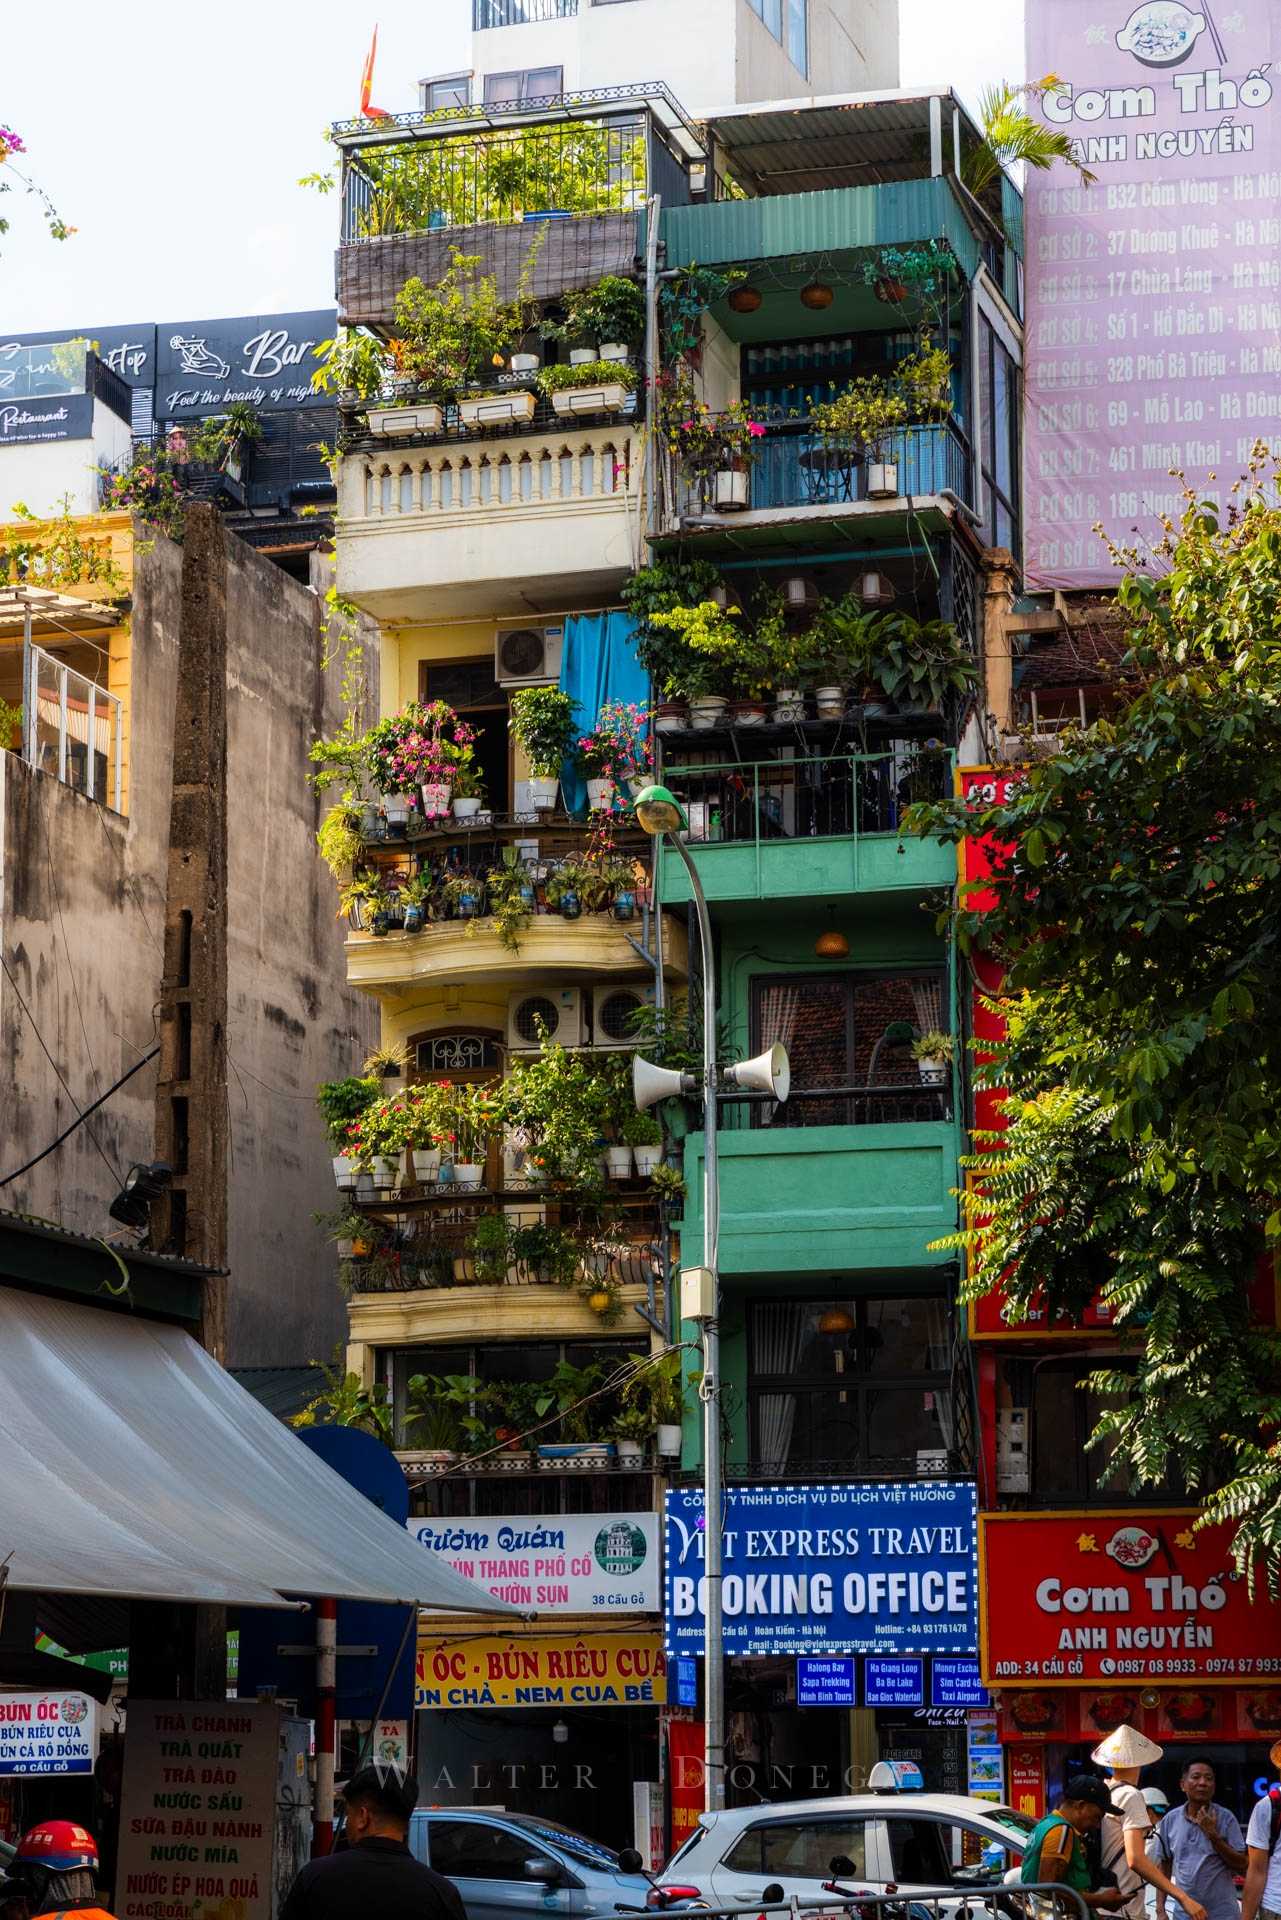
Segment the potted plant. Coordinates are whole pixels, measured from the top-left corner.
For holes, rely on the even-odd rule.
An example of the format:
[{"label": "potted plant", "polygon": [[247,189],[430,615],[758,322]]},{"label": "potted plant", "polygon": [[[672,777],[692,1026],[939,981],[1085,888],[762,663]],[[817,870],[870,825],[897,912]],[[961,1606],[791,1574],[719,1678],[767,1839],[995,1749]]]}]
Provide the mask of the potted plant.
[{"label": "potted plant", "polygon": [[519,1471],[528,1467],[532,1454],[525,1442],[526,1437],[538,1423],[537,1405],[539,1394],[537,1383],[526,1381],[505,1381],[491,1384],[485,1391],[495,1414],[495,1436],[502,1448],[495,1461],[500,1470]]},{"label": "potted plant", "polygon": [[519,952],[519,936],[536,910],[536,894],[532,875],[515,846],[503,847],[500,866],[489,870],[487,877],[488,903],[494,929],[503,948],[512,953]]},{"label": "potted plant", "polygon": [[462,1188],[477,1188],[481,1185],[488,1146],[501,1130],[505,1115],[503,1099],[489,1086],[464,1084],[452,1086],[447,1111],[447,1118],[453,1146],[454,1183]]},{"label": "potted plant", "polygon": [[450,874],[444,883],[443,894],[447,906],[459,919],[473,919],[481,913],[484,903],[484,882],[478,874],[466,870]]},{"label": "potted plant", "polygon": [[381,1044],[370,1052],[363,1065],[362,1072],[367,1077],[371,1076],[380,1082],[382,1094],[386,1097],[396,1093],[400,1090],[408,1063],[408,1048],[403,1044]]},{"label": "potted plant", "polygon": [[554,413],[568,415],[619,411],[638,384],[638,372],[628,364],[590,359],[577,364],[558,364],[543,368],[537,376],[539,390],[551,399]]},{"label": "potted plant", "polygon": [[414,1374],[406,1382],[406,1441],[426,1464],[442,1466],[456,1462],[462,1434],[459,1408],[444,1378],[434,1375]]},{"label": "potted plant", "polygon": [[544,884],[545,899],[549,908],[569,920],[580,918],[583,910],[583,892],[593,884],[593,875],[584,863],[568,859],[563,861],[550,872]]},{"label": "potted plant", "polygon": [[864,459],[867,464],[867,497],[872,498],[892,497],[898,493],[897,466],[886,460],[886,449],[890,433],[907,422],[908,406],[904,393],[895,381],[872,374],[856,377],[844,391],[811,407],[811,421],[819,436],[821,450],[828,461],[848,472]]},{"label": "potted plant", "polygon": [[569,291],[565,297],[565,321],[553,330],[558,338],[580,343],[576,349],[607,362],[627,361],[629,351],[643,339],[645,324],[645,304],[643,290],[634,282],[617,275],[606,275],[593,287]]},{"label": "potted plant", "polygon": [[245,448],[258,443],[264,438],[265,429],[256,408],[247,401],[235,401],[230,404],[226,412],[203,419],[190,438],[189,456],[197,465],[205,465],[239,480],[242,474],[242,458]]},{"label": "potted plant", "polygon": [[529,785],[531,801],[536,810],[547,810],[555,805],[562,765],[570,753],[576,704],[566,692],[550,686],[519,688],[512,693],[509,727],[516,743],[528,760],[530,771]]},{"label": "potted plant", "polygon": [[647,1410],[638,1404],[619,1410],[613,1417],[611,1428],[614,1437],[620,1469],[638,1470],[643,1465],[645,1446],[653,1435],[653,1424]]},{"label": "potted plant", "polygon": [[952,1034],[936,1030],[930,1030],[923,1033],[912,1042],[911,1053],[918,1066],[919,1077],[923,1085],[936,1086],[946,1084],[954,1055],[955,1040]]},{"label": "potted plant", "polygon": [[666,396],[661,424],[664,441],[688,477],[698,485],[705,502],[717,512],[743,511],[750,505],[750,472],[766,430],[763,424],[755,420],[743,400],[715,413],[680,382]]},{"label": "potted plant", "polygon": [[843,719],[850,689],[862,685],[869,673],[878,617],[866,611],[856,594],[848,593],[838,598],[821,600],[805,643],[810,656],[809,669],[816,683],[815,692],[816,713],[820,719]]},{"label": "potted plant", "polygon": [[681,1449],[681,1426],[683,1418],[683,1392],[680,1351],[675,1351],[650,1361],[643,1370],[633,1375],[623,1387],[621,1397],[625,1409],[641,1409],[655,1437],[657,1450],[662,1457],[678,1457]]},{"label": "potted plant", "polygon": [[331,338],[319,342],[315,350],[311,387],[318,391],[335,393],[340,407],[351,408],[380,394],[389,372],[388,354],[382,343],[371,334],[359,328],[339,328]]},{"label": "potted plant", "polygon": [[428,919],[433,890],[430,875],[420,870],[403,883],[400,892],[403,930],[408,933],[420,932]]},{"label": "potted plant", "polygon": [[606,1464],[613,1454],[613,1444],[600,1441],[600,1402],[594,1398],[604,1381],[604,1364],[597,1361],[579,1369],[562,1358],[538,1394],[535,1410],[541,1420],[554,1411],[559,1414],[560,1442],[538,1445],[540,1463],[550,1466],[571,1458],[580,1463]]},{"label": "potted plant", "polygon": [[647,734],[648,717],[640,705],[606,701],[600,708],[594,727],[579,737],[575,754],[586,781],[588,805],[593,812],[610,810],[618,784],[626,784],[630,791],[636,791],[652,777],[653,749]]},{"label": "potted plant", "polygon": [[333,1170],[337,1188],[341,1191],[353,1191],[356,1186],[356,1158],[349,1150],[351,1125],[373,1102],[378,1092],[377,1082],[370,1076],[349,1076],[339,1081],[319,1083],[315,1096],[334,1152]]},{"label": "potted plant", "polygon": [[407,1122],[406,1143],[410,1151],[415,1179],[422,1186],[438,1184],[441,1165],[441,1140],[448,1133],[451,1086],[445,1082],[430,1082],[408,1088],[406,1096]]},{"label": "potted plant", "polygon": [[452,810],[455,818],[462,820],[472,819],[483,810],[485,802],[485,785],[479,769],[475,763],[469,746],[454,764],[452,774]]},{"label": "potted plant", "polygon": [[367,930],[377,896],[378,890],[376,881],[370,875],[358,874],[339,890],[339,917],[345,915],[353,932],[363,932]]},{"label": "potted plant", "polygon": [[[625,1138],[607,1142],[604,1151],[605,1169],[608,1179],[619,1180],[630,1177],[632,1169],[632,1148]],[[623,1129],[620,1125],[620,1134]]]},{"label": "potted plant", "polygon": [[637,1177],[650,1178],[661,1163],[663,1153],[661,1124],[652,1112],[637,1110],[633,1105],[623,1118],[623,1134],[632,1150]]},{"label": "potted plant", "polygon": [[624,857],[607,863],[605,875],[609,893],[609,904],[612,917],[617,921],[629,921],[635,918],[637,907],[637,862]]},{"label": "potted plant", "polygon": [[710,730],[719,724],[728,703],[728,691],[747,639],[739,606],[721,607],[709,599],[692,606],[683,606],[651,614],[651,625],[678,636],[682,656],[667,663],[673,678],[664,689],[665,693],[677,680],[688,697],[690,725],[697,730]]},{"label": "potted plant", "polygon": [[482,1214],[475,1220],[470,1239],[470,1249],[475,1265],[476,1278],[481,1284],[497,1285],[506,1283],[512,1262],[511,1229],[507,1215],[502,1212]]},{"label": "potted plant", "polygon": [[532,262],[527,262],[520,291],[512,302],[500,298],[495,277],[477,273],[480,255],[467,256],[453,248],[448,269],[433,288],[416,276],[404,282],[395,304],[396,365],[422,399],[417,405],[422,425],[435,432],[443,425],[444,409],[457,405],[461,422],[469,427],[534,417],[535,397],[522,389],[463,398],[466,389],[488,378],[526,331],[531,316],[524,288]]},{"label": "potted plant", "polygon": [[904,610],[875,617],[870,640],[870,668],[872,677],[901,710],[924,714],[939,714],[948,695],[967,696],[977,684],[978,667],[951,623],[943,620],[920,621]]}]

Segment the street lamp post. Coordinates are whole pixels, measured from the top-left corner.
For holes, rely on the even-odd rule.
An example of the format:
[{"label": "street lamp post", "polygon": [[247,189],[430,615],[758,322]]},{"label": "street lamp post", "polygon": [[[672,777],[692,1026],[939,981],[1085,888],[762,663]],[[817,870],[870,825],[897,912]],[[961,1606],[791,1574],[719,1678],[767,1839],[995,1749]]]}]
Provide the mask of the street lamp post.
[{"label": "street lamp post", "polygon": [[[653,837],[666,836],[687,870],[696,914],[701,958],[703,1031],[701,1088],[704,1106],[703,1217],[704,1312],[700,1317],[703,1370],[701,1387],[704,1518],[704,1797],[708,1812],[725,1808],[724,1756],[725,1745],[722,1582],[723,1574],[723,1499],[720,1418],[718,1239],[719,1235],[717,1014],[714,951],[706,897],[696,865],[680,833],[688,828],[688,820],[676,797],[663,785],[650,785],[633,802],[639,825]],[[732,1085],[759,1085],[785,1101],[789,1087],[789,1072],[784,1048],[776,1045],[763,1059],[726,1068],[725,1079]],[[695,1091],[692,1076],[673,1075],[674,1086],[656,1092],[652,1083],[646,1105],[664,1091]]]}]

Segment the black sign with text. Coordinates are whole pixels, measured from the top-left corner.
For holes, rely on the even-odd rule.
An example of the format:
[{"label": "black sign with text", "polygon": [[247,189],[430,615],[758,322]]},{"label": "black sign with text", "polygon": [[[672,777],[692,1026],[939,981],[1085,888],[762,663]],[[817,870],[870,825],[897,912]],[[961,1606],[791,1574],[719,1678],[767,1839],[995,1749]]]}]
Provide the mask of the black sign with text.
[{"label": "black sign with text", "polygon": [[157,327],[148,323],[138,325],[23,333],[19,336],[0,335],[0,399],[19,397],[24,394],[61,390],[55,384],[69,357],[65,354],[55,355],[52,349],[75,339],[88,340],[104,363],[132,387],[149,388],[154,382]]},{"label": "black sign with text", "polygon": [[0,397],[0,447],[25,443],[59,441],[90,438],[92,433],[94,400],[90,394],[65,394],[10,400]]},{"label": "black sign with text", "polygon": [[166,323],[158,327],[154,409],[158,419],[173,419],[220,411],[240,400],[263,412],[317,403],[311,380],[317,365],[315,348],[335,333],[336,315],[333,309],[281,315],[244,316],[236,319]]}]

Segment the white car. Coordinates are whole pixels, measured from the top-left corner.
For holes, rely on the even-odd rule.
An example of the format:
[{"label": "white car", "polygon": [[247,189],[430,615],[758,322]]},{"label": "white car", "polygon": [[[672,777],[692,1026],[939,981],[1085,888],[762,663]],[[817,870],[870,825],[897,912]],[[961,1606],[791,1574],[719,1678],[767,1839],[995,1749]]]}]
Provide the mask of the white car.
[{"label": "white car", "polygon": [[673,1902],[701,1899],[713,1906],[760,1905],[767,1888],[782,1887],[783,1896],[822,1905],[824,1882],[836,1879],[845,1887],[878,1894],[956,1887],[958,1904],[966,1892],[999,1885],[1008,1871],[1018,1867],[1033,1823],[1013,1810],[985,1800],[955,1795],[910,1792],[839,1797],[753,1806],[700,1815],[698,1827],[657,1879]]}]

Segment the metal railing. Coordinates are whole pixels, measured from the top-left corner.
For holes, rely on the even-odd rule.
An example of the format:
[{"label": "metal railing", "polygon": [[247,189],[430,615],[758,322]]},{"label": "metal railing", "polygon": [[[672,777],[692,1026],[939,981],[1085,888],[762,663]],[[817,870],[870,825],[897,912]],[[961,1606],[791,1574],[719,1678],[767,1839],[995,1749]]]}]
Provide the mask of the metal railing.
[{"label": "metal railing", "polygon": [[[957,1868],[950,1886],[901,1887],[881,1893],[859,1887],[860,1876],[848,1859],[835,1854],[827,1869],[842,1878],[822,1882],[823,1893],[785,1896],[783,1880],[802,1878],[809,1886],[824,1870],[804,1858],[788,1866],[768,1866],[737,1877],[765,1882],[761,1898],[744,1905],[698,1905],[699,1920],[816,1920],[817,1915],[852,1916],[852,1920],[1089,1920],[1089,1911],[1081,1894],[1061,1883],[1004,1884],[980,1866]],[[786,1822],[788,1803],[780,1800],[758,1810]],[[998,1828],[981,1829],[972,1829],[976,1845],[998,1838]],[[670,1871],[654,1875],[655,1884],[682,1879],[679,1860]],[[1004,1839],[1012,1852],[1020,1849],[1017,1832],[1009,1830]],[[697,1780],[685,1779],[686,1787],[701,1783],[703,1762],[696,1761]],[[645,1913],[646,1909],[615,1906],[615,1914]],[[805,1825],[808,1829],[815,1817],[813,1803],[807,1802]],[[884,1806],[893,1828],[894,1799],[888,1796]],[[839,1802],[833,1802],[833,1824],[839,1824]]]},{"label": "metal railing", "polygon": [[949,1069],[945,1084],[906,1083],[807,1089],[793,1087],[784,1106],[770,1100],[767,1095],[725,1101],[720,1125],[724,1131],[740,1131],[752,1128],[798,1128],[828,1126],[890,1125],[935,1122],[952,1117],[952,1075]]},{"label": "metal railing", "polygon": [[31,643],[24,649],[23,756],[27,763],[119,813],[122,809],[123,763],[121,700],[106,689]]},{"label": "metal railing", "polygon": [[745,843],[897,832],[905,809],[914,803],[941,799],[951,790],[951,753],[903,742],[886,754],[803,758],[669,768],[667,777],[677,790],[689,816],[688,844]]},{"label": "metal railing", "polygon": [[576,17],[579,10],[578,0],[473,0],[472,21],[474,31]]},{"label": "metal railing", "polygon": [[[752,511],[859,503],[868,499],[869,464],[865,454],[831,440],[804,420],[771,426],[757,443],[750,471],[750,507]],[[972,463],[968,441],[954,420],[905,427],[887,435],[878,453],[882,463],[896,467],[897,497],[934,495],[948,489],[968,504],[972,494]],[[681,516],[711,512],[711,482],[685,480],[678,482],[676,504]]]}]

